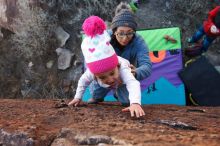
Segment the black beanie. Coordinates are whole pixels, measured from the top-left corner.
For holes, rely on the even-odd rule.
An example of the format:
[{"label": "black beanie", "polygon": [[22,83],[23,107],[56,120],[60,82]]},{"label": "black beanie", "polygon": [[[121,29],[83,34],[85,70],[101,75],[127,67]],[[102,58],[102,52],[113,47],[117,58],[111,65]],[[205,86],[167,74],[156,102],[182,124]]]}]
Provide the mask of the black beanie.
[{"label": "black beanie", "polygon": [[220,8],[217,13],[215,18],[214,19],[214,23],[218,29],[219,27],[220,29]]},{"label": "black beanie", "polygon": [[133,12],[129,9],[125,7],[124,8],[122,4],[121,8],[122,8],[121,10],[117,10],[116,8],[116,12],[117,11],[113,19],[111,24],[111,28],[114,29],[120,26],[124,26],[129,27],[135,30],[137,29],[137,24],[135,20],[135,16]]}]

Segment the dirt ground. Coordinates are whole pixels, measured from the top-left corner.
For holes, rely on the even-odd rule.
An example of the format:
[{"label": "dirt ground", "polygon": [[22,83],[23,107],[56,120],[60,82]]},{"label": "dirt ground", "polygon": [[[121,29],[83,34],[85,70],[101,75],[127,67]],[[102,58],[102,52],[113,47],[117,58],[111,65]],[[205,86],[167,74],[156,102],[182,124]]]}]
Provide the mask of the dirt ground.
[{"label": "dirt ground", "polygon": [[[44,146],[51,145],[55,146],[54,142],[61,134],[60,133],[64,128],[69,129],[74,129],[75,132],[80,133],[98,135],[102,135],[124,141],[127,145],[160,146],[164,145],[185,146],[193,145],[204,146],[216,146],[220,144],[220,107],[200,107],[186,106],[164,105],[147,105],[143,106],[146,114],[143,118],[131,118],[129,113],[120,112],[125,107],[123,107],[116,103],[103,103],[96,105],[83,104],[79,107],[69,107],[64,104],[68,102],[68,100],[63,101],[59,100],[31,99],[20,100],[10,99],[0,99],[0,129],[12,134],[18,132],[25,132],[29,138],[33,139],[35,145]],[[81,144],[73,141],[72,140],[71,145],[79,145]],[[0,145],[4,145],[4,141],[3,143],[0,136]],[[62,136],[68,139],[68,134]],[[107,143],[110,145],[117,145],[113,143]]]}]

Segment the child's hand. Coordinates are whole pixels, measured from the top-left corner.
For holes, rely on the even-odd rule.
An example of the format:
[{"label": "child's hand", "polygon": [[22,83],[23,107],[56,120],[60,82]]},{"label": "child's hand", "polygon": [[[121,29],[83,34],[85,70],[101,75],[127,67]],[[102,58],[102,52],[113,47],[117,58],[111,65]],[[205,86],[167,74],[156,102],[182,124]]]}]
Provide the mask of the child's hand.
[{"label": "child's hand", "polygon": [[78,106],[78,104],[82,101],[79,99],[74,99],[68,103],[68,106],[75,105],[73,106]]},{"label": "child's hand", "polygon": [[137,104],[133,103],[135,104],[131,104],[130,107],[128,107],[121,110],[124,112],[130,111],[131,115],[131,117],[134,117],[135,114],[137,118],[138,118],[145,115],[145,113],[141,106],[142,105]]},{"label": "child's hand", "polygon": [[218,28],[214,25],[212,25],[210,29],[211,33],[215,34],[218,33],[219,33],[219,32]]}]

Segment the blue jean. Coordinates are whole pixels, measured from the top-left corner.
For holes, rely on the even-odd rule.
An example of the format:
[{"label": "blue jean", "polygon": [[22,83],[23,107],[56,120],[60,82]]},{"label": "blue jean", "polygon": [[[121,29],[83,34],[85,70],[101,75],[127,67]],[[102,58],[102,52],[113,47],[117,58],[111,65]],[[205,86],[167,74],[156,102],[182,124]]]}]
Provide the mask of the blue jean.
[{"label": "blue jean", "polygon": [[[98,82],[94,80],[90,85],[90,90],[91,94],[94,99],[99,99],[104,98],[111,89],[102,87],[97,83]],[[117,100],[123,105],[125,106],[130,105],[130,102],[128,98],[129,95],[125,84],[124,84],[115,89],[115,91],[114,95]]]},{"label": "blue jean", "polygon": [[204,40],[203,38],[201,50],[205,52],[206,51],[207,51],[212,42],[217,38],[215,37],[213,37],[207,36],[204,30],[204,28],[202,25],[192,37],[191,42],[194,43],[198,41],[205,35]]}]

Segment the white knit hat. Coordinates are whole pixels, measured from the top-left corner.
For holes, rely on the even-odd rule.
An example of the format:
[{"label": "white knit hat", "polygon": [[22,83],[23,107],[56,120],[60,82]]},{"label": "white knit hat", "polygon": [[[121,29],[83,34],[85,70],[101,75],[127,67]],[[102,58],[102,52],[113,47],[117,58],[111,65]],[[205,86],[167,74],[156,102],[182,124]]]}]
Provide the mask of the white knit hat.
[{"label": "white knit hat", "polygon": [[[100,18],[96,16],[91,16],[85,20],[83,25],[83,29],[86,35],[81,45],[81,47],[85,60],[87,66],[93,74],[94,73],[101,73],[112,70],[113,69],[118,65],[118,58],[114,50],[114,49],[110,43],[110,39],[111,39],[109,35],[106,31],[102,26],[105,25],[104,21]],[[88,29],[88,25],[90,29],[89,28],[90,33],[95,31],[95,34],[93,33],[89,35],[88,34],[85,30]],[[95,24],[95,27],[91,26],[91,24]],[[90,30],[93,29],[95,30]]]}]

